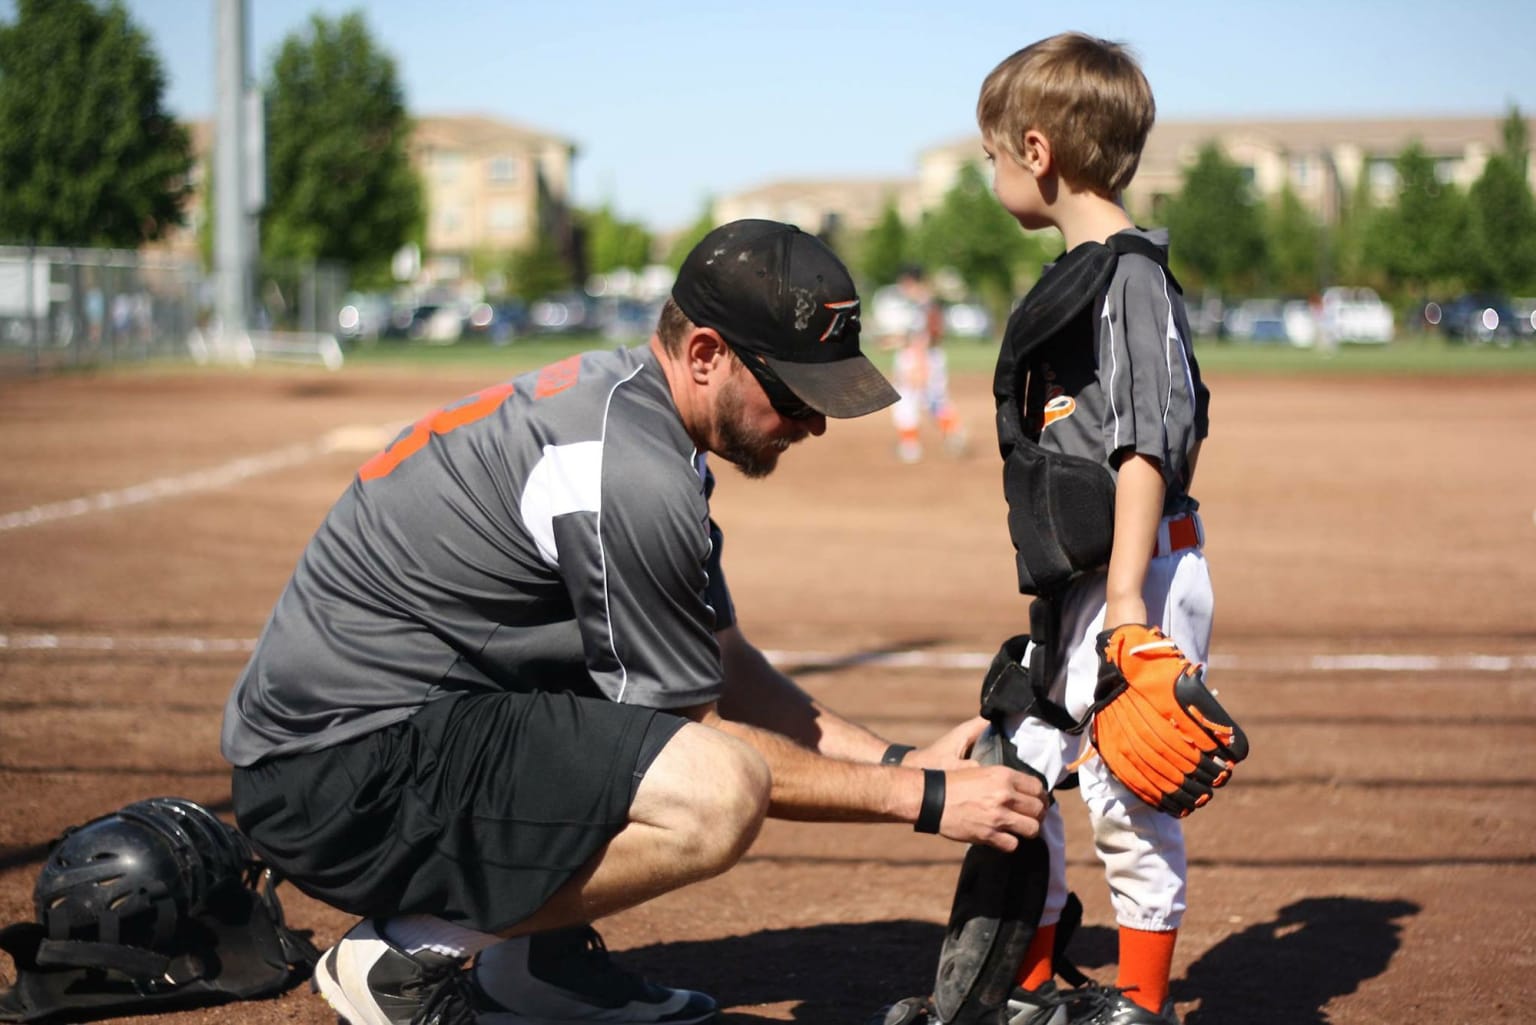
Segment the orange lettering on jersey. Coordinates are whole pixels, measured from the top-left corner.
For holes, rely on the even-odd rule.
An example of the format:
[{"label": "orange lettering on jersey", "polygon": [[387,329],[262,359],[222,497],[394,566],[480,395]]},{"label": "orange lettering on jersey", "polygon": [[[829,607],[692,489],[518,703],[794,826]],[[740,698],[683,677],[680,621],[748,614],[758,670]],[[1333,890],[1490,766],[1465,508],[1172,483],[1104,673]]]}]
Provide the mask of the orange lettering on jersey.
[{"label": "orange lettering on jersey", "polygon": [[513,384],[506,383],[485,389],[453,405],[434,412],[413,425],[382,452],[366,462],[359,470],[359,480],[369,481],[388,475],[406,459],[423,448],[433,434],[444,435],[457,428],[482,419],[494,412],[513,392]]},{"label": "orange lettering on jersey", "polygon": [[561,392],[575,384],[579,376],[580,355],[575,355],[548,366],[541,371],[537,379],[534,394],[535,399],[542,399]]},{"label": "orange lettering on jersey", "polygon": [[1075,399],[1069,396],[1059,395],[1047,402],[1044,408],[1042,431],[1053,423],[1072,415],[1076,408]]}]

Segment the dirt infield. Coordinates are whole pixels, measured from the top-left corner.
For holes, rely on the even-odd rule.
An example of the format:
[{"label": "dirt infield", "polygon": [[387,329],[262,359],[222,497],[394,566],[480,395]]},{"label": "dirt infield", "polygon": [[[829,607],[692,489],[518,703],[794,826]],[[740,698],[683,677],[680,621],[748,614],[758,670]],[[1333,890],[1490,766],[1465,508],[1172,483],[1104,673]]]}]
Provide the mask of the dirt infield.
[{"label": "dirt infield", "polygon": [[[1536,1022],[1536,497],[1528,449],[1536,437],[1536,374],[1495,379],[1213,378],[1213,433],[1198,476],[1219,603],[1211,679],[1250,731],[1255,753],[1228,790],[1190,822],[1191,902],[1176,957],[1174,995],[1189,1025],[1269,1025]],[[223,699],[303,543],[356,468],[398,425],[495,378],[353,371],[123,374],[0,382],[0,924],[31,917],[30,889],[49,840],[65,827],[155,793],[181,795],[227,812],[229,781],[216,744]],[[973,711],[981,663],[1024,623],[1025,603],[1013,587],[985,380],[962,376],[957,396],[979,442],[968,458],[899,465],[886,417],[843,424],[789,454],[771,481],[750,483],[723,469],[714,509],[727,534],[726,565],[747,636],[793,665],[806,688],[891,738],[922,743]],[[858,1025],[890,999],[927,990],[961,849],[897,826],[832,826],[771,822],[741,865],[721,878],[604,922],[608,946],[663,981],[712,991],[729,1009],[726,1021]],[[1075,797],[1067,795],[1072,882],[1087,911],[1071,953],[1090,974],[1111,981],[1115,951],[1109,904]],[[303,986],[276,1000],[138,1019],[171,1023],[329,1023],[334,1016]],[[351,923],[284,886],[289,921],[328,945]],[[898,654],[889,665],[854,656]]]}]

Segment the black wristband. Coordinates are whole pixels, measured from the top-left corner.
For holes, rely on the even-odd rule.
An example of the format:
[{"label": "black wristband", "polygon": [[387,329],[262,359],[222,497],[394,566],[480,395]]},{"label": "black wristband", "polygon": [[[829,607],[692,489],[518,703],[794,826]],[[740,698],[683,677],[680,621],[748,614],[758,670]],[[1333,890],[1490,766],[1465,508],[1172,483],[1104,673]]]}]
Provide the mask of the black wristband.
[{"label": "black wristband", "polygon": [[945,801],[946,791],[945,772],[938,770],[924,768],[924,789],[919,813],[914,828],[916,832],[935,834],[939,832]]},{"label": "black wristband", "polygon": [[906,754],[916,749],[911,745],[893,743],[885,750],[880,762],[885,765],[900,765]]}]

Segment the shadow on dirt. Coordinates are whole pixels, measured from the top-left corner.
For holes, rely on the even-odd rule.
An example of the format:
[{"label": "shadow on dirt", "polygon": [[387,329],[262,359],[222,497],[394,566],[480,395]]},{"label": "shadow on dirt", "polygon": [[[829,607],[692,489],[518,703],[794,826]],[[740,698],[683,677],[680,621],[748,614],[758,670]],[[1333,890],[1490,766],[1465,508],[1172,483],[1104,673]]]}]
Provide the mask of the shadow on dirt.
[{"label": "shadow on dirt", "polygon": [[[622,952],[623,964],[657,980],[713,993],[729,1011],[722,1021],[740,1025],[771,1019],[751,1012],[752,1005],[789,1003],[794,1021],[808,1025],[864,1025],[878,1022],[880,1010],[896,1000],[930,991],[943,928],[932,923],[906,920],[767,931],[712,941],[657,944]],[[1175,1001],[1198,1004],[1186,1014],[1185,1025],[1326,1025],[1331,1019],[1324,1009],[1332,999],[1351,993],[1385,970],[1400,945],[1401,920],[1421,910],[1410,901],[1384,901],[1345,897],[1320,897],[1301,900],[1283,908],[1278,918],[1237,932],[1206,951],[1172,987]],[[1094,926],[1077,931],[1068,952],[1075,964],[1106,982],[1114,981],[1100,970],[1117,961],[1115,929]]]}]

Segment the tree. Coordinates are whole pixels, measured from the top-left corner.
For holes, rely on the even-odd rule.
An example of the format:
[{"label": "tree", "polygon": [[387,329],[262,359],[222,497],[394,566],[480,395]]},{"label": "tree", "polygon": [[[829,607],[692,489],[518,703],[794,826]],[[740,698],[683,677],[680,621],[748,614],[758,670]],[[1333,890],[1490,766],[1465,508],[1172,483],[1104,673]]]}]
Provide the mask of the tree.
[{"label": "tree", "polygon": [[283,41],[267,76],[268,205],[262,216],[262,252],[269,261],[307,263],[324,260],[350,264],[355,280],[364,285],[388,283],[390,258],[401,245],[420,238],[423,220],[422,188],[406,152],[411,128],[393,60],[376,47],[361,14],[353,12],[334,22],[315,14],[307,35],[291,34]]},{"label": "tree", "polygon": [[1005,314],[1017,295],[1020,273],[1033,264],[1034,269],[1047,258],[1049,243],[1040,235],[1027,235],[1011,215],[997,202],[982,171],[973,161],[963,166],[953,187],[918,228],[914,248],[919,261],[931,268],[951,268],[998,316]]},{"label": "tree", "polygon": [[1318,290],[1321,279],[1323,235],[1322,227],[1305,207],[1288,184],[1268,211],[1266,232],[1270,256],[1269,267],[1272,285],[1281,293],[1295,295],[1308,295]]},{"label": "tree", "polygon": [[533,238],[528,245],[512,254],[507,262],[508,292],[521,300],[532,302],[569,288],[573,283],[572,269],[561,254],[558,245],[548,236],[541,233]]},{"label": "tree", "polygon": [[674,271],[679,269],[688,254],[716,225],[713,212],[713,202],[706,201],[697,219],[674,238],[668,252],[667,263]]},{"label": "tree", "polygon": [[898,211],[895,202],[891,201],[886,204],[879,221],[866,232],[858,247],[858,266],[869,288],[875,288],[895,282],[903,265],[911,261],[909,232]]},{"label": "tree", "polygon": [[1434,289],[1449,289],[1465,273],[1466,249],[1463,240],[1466,228],[1465,200],[1454,184],[1440,182],[1434,161],[1417,142],[1411,144],[1395,159],[1397,193],[1393,204],[1378,211],[1366,226],[1363,238],[1366,266],[1382,271],[1389,288],[1404,288],[1421,297]]},{"label": "tree", "polygon": [[1504,125],[1504,149],[1490,157],[1479,179],[1471,187],[1468,204],[1468,265],[1472,284],[1477,288],[1496,290],[1508,294],[1528,294],[1536,292],[1536,203],[1526,177],[1528,146],[1525,120],[1513,109]]},{"label": "tree", "polygon": [[193,160],[187,132],[161,107],[165,81],[159,58],[116,0],[102,7],[88,0],[18,0],[16,22],[0,27],[0,238],[51,245],[99,245],[133,249],[181,223]]},{"label": "tree", "polygon": [[1188,289],[1213,288],[1222,292],[1237,292],[1253,287],[1264,265],[1267,253],[1260,208],[1253,195],[1245,170],[1227,158],[1217,144],[1209,141],[1200,150],[1195,164],[1186,171],[1181,189],[1168,203],[1166,220],[1172,242],[1170,254],[1174,272]]},{"label": "tree", "polygon": [[581,215],[586,242],[586,253],[589,270],[596,274],[605,274],[621,268],[640,270],[650,262],[653,239],[647,229],[640,223],[621,220],[606,203],[602,208]]}]

